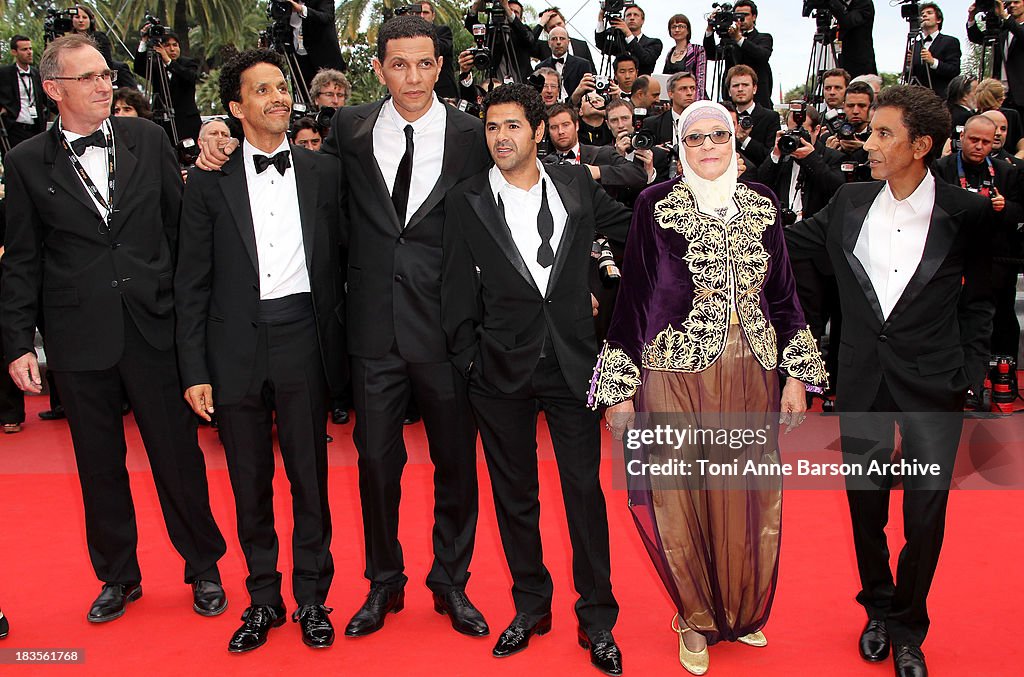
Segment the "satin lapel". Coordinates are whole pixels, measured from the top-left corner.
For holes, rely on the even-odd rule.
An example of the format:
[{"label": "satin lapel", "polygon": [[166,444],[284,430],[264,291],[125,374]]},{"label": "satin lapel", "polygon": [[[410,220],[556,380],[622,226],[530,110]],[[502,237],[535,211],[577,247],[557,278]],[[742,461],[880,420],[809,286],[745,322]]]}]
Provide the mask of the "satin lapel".
[{"label": "satin lapel", "polygon": [[224,176],[220,184],[229,210],[239,231],[241,238],[255,270],[258,275],[259,269],[254,226],[248,192],[242,152],[235,152],[223,167]]},{"label": "satin lapel", "polygon": [[362,186],[354,183],[351,190],[357,190],[366,189],[372,191],[377,197],[376,202],[380,210],[388,219],[397,232],[403,230],[391,199],[391,195],[374,155],[373,138],[373,130],[385,101],[381,101],[379,104],[370,109],[367,117],[354,121],[352,138],[351,142],[354,149],[354,155],[358,160],[368,181],[368,185]]},{"label": "satin lapel", "polygon": [[297,153],[293,150],[292,154],[296,180],[303,242],[307,270],[312,276],[313,264],[313,249],[315,242],[315,233],[319,184],[320,180],[315,162],[304,153]]},{"label": "satin lapel", "polygon": [[582,217],[582,206],[577,195],[577,178],[574,174],[569,176],[565,181],[549,172],[552,183],[556,189],[568,216],[565,225],[555,256],[553,267],[549,278],[546,296],[555,286],[560,275],[566,264],[567,259],[572,249],[572,244],[579,222]]},{"label": "satin lapel", "polygon": [[541,293],[533,277],[513,240],[509,226],[497,206],[485,179],[480,192],[466,192],[466,199],[483,225],[493,237],[508,260],[530,286],[536,290],[539,295]]},{"label": "satin lapel", "polygon": [[101,218],[98,210],[80,179],[58,139],[58,122],[54,122],[48,133],[47,147],[44,152],[44,161],[52,165],[51,179],[65,191],[81,203],[97,217]]},{"label": "satin lapel", "polygon": [[851,200],[851,209],[845,216],[843,221],[842,240],[842,247],[848,263],[864,294],[880,323],[885,322],[877,294],[863,264],[854,254],[854,250],[869,210],[878,193],[885,187],[882,183],[877,191],[867,191]]},{"label": "satin lapel", "polygon": [[936,183],[936,200],[933,209],[921,261],[889,316],[888,321],[891,322],[911,304],[927,285],[947,256],[957,234],[958,228],[956,218],[962,212],[944,198],[950,192],[943,190],[946,186]]},{"label": "satin lapel", "polygon": [[[136,174],[138,159],[135,153],[136,141],[130,130],[116,124],[112,117],[111,121],[114,131],[115,165],[114,206],[115,210],[122,204],[128,189]],[[123,219],[118,219],[116,210],[113,216],[111,234],[116,236],[126,224]]]},{"label": "satin lapel", "polygon": [[458,152],[467,134],[472,134],[472,130],[460,129],[455,120],[453,110],[446,105],[446,124],[443,161],[441,174],[429,195],[409,221],[404,230],[408,230],[412,228],[430,212],[445,196],[450,189],[459,181],[462,176],[467,159],[470,154],[466,152]]}]

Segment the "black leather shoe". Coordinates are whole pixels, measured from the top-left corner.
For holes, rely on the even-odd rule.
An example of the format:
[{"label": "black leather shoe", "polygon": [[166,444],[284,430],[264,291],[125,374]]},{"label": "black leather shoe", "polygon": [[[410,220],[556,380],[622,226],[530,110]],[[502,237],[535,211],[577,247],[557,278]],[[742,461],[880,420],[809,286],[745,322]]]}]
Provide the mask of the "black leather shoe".
[{"label": "black leather shoe", "polygon": [[859,642],[860,655],[866,660],[872,662],[878,662],[884,660],[890,653],[890,641],[887,629],[884,621],[876,620],[869,620],[862,633]]},{"label": "black leather shoe", "polygon": [[421,420],[421,416],[418,414],[407,414],[403,421],[403,425],[406,426],[413,425]]},{"label": "black leather shoe", "polygon": [[337,425],[341,425],[349,423],[350,417],[348,410],[341,408],[332,409],[331,416],[332,422]]},{"label": "black leather shoe", "polygon": [[37,414],[40,419],[47,421],[65,419],[66,415],[63,405],[56,405],[53,409],[42,411]]},{"label": "black leather shoe", "polygon": [[622,658],[621,653],[610,631],[604,630],[596,631],[590,636],[580,628],[578,632],[578,640],[581,647],[590,651],[591,664],[607,675],[617,676],[622,675]]},{"label": "black leather shoe", "polygon": [[382,628],[387,613],[397,613],[404,608],[404,589],[390,590],[380,586],[373,586],[370,590],[365,603],[352,618],[346,628],[345,632],[346,636],[355,637],[364,636],[377,631]]},{"label": "black leather shoe", "polygon": [[128,586],[117,584],[105,584],[89,611],[87,617],[88,622],[100,623],[117,619],[123,615],[129,602],[135,601],[142,596],[141,585]]},{"label": "black leather shoe", "polygon": [[543,635],[551,630],[552,616],[550,612],[539,617],[523,613],[517,613],[510,625],[502,632],[492,652],[495,657],[506,657],[519,652],[527,648],[531,637],[535,635]]},{"label": "black leather shoe", "polygon": [[197,580],[192,584],[194,604],[193,608],[196,613],[205,616],[210,617],[219,615],[227,609],[227,599],[222,586],[217,582],[202,580]]},{"label": "black leather shoe", "polygon": [[228,651],[232,653],[241,653],[255,649],[266,643],[270,628],[282,626],[286,619],[286,611],[283,606],[277,607],[266,605],[254,605],[247,608],[242,617],[244,623],[234,634],[229,643]]},{"label": "black leather shoe", "polygon": [[453,629],[462,634],[477,637],[488,636],[489,628],[483,616],[467,597],[463,590],[453,590],[443,595],[434,592],[433,596],[434,608],[437,613],[449,616]]},{"label": "black leather shoe", "polygon": [[6,616],[4,616],[2,611],[0,611],[0,639],[3,639],[7,637],[9,633],[9,622]]},{"label": "black leather shoe", "polygon": [[334,629],[327,615],[334,610],[323,605],[307,605],[299,607],[294,613],[292,620],[300,624],[303,641],[307,646],[314,648],[327,648],[333,644],[335,635]]},{"label": "black leather shoe", "polygon": [[898,644],[893,648],[893,660],[897,677],[927,677],[927,670],[924,655],[919,646]]}]

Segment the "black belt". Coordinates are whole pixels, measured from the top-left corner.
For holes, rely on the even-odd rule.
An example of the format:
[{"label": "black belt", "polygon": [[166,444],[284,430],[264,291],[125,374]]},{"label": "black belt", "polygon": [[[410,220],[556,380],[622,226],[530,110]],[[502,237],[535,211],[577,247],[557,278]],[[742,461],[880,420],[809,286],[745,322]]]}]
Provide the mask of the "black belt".
[{"label": "black belt", "polygon": [[257,322],[265,324],[283,324],[313,317],[313,306],[311,293],[305,292],[272,299],[258,301]]}]

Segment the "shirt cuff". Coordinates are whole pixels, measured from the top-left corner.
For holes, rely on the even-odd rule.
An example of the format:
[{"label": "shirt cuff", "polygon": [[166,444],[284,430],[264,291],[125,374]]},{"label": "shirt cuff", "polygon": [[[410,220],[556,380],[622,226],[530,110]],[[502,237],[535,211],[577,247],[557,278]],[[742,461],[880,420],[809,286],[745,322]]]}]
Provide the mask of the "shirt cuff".
[{"label": "shirt cuff", "polygon": [[741,142],[740,147],[741,150],[745,150],[747,146],[749,143],[751,137],[748,136]]},{"label": "shirt cuff", "polygon": [[301,10],[299,13],[300,15],[303,19],[307,18],[308,14],[308,8],[303,4],[302,3]]},{"label": "shirt cuff", "polygon": [[737,46],[742,46],[745,41],[745,36],[741,36],[736,42]]},{"label": "shirt cuff", "polygon": [[774,149],[773,151],[769,156],[774,164],[779,164],[781,158],[776,156]]},{"label": "shirt cuff", "polygon": [[940,63],[938,59],[933,59],[933,61],[930,65],[929,68],[933,70],[935,70],[938,68],[939,64]]}]

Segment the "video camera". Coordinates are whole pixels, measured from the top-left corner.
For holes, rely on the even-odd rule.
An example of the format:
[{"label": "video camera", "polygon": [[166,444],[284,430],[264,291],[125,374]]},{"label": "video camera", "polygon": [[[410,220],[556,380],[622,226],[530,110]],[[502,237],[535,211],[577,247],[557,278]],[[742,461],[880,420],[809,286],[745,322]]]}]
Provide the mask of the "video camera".
[{"label": "video camera", "polygon": [[635,2],[628,0],[604,0],[601,4],[601,8],[604,14],[606,23],[612,19],[622,20],[626,9],[635,6]]},{"label": "video camera", "polygon": [[148,28],[146,35],[149,38],[147,43],[150,49],[155,46],[161,44],[166,37],[167,29],[161,22],[161,21],[152,15],[147,13],[145,17],[142,29],[144,31]]},{"label": "video camera", "polygon": [[288,0],[268,0],[266,14],[269,19],[276,22],[281,21],[289,22],[293,9]]},{"label": "video camera", "polygon": [[712,5],[712,12],[708,15],[709,24],[720,39],[724,39],[728,38],[730,29],[736,24],[737,18],[733,4],[729,3],[716,3]]},{"label": "video camera", "polygon": [[805,18],[810,18],[816,11],[820,17],[821,13],[830,11],[830,4],[829,0],[804,0],[802,10],[802,16]]},{"label": "video camera", "polygon": [[53,8],[47,8],[45,17],[43,23],[44,41],[48,43],[57,38],[73,30],[73,19],[77,16],[79,11],[77,7],[60,10]]},{"label": "video camera", "polygon": [[411,4],[398,7],[393,10],[393,16],[401,16],[409,14],[419,15],[422,14],[422,5],[417,5]]},{"label": "video camera", "polygon": [[504,6],[500,0],[485,0],[483,9],[487,16],[488,26],[495,26],[507,23],[508,19]]},{"label": "video camera", "polygon": [[789,111],[794,120],[795,128],[789,130],[780,137],[778,141],[778,146],[780,155],[785,156],[791,154],[802,147],[802,141],[806,141],[811,144],[811,138],[810,134],[803,126],[807,118],[806,105],[806,101],[802,100],[795,100],[789,103]]},{"label": "video camera", "polygon": [[655,135],[650,131],[643,128],[643,124],[648,116],[648,111],[644,108],[635,108],[633,112],[633,121],[634,131],[630,136],[630,142],[634,150],[645,150],[653,148],[657,142]]}]

